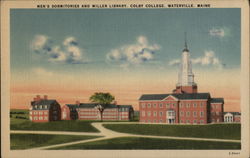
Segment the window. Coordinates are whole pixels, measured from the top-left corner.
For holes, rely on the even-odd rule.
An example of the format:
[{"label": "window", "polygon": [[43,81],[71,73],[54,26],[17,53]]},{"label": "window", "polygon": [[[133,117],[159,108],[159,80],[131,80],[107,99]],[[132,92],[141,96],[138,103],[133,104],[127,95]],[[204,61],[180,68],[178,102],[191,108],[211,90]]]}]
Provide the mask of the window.
[{"label": "window", "polygon": [[151,104],[149,102],[148,104],[148,108],[151,108]]},{"label": "window", "polygon": [[170,103],[167,103],[166,106],[168,108],[170,108]]},{"label": "window", "polygon": [[176,105],[177,104],[173,103],[173,107],[176,107]]},{"label": "window", "polygon": [[39,120],[43,120],[43,117],[41,116],[40,115]]},{"label": "window", "polygon": [[43,115],[43,112],[39,112],[39,115]]},{"label": "window", "polygon": [[156,116],[157,116],[157,112],[155,110],[153,115]]},{"label": "window", "polygon": [[180,120],[180,123],[183,123],[183,120]]},{"label": "window", "polygon": [[187,118],[188,117],[190,116],[190,112],[188,110],[186,113]]},{"label": "window", "polygon": [[37,117],[34,117],[34,120],[37,120]]},{"label": "window", "polygon": [[180,102],[180,108],[184,107],[183,106],[182,102],[181,104]]},{"label": "window", "polygon": [[186,120],[186,123],[190,123],[190,121],[188,120]]},{"label": "window", "polygon": [[46,111],[43,113],[46,115],[49,113]]},{"label": "window", "polygon": [[180,113],[180,116],[183,116],[184,114],[184,112],[182,110]]},{"label": "window", "polygon": [[200,123],[203,124],[205,122],[202,120],[200,120]]},{"label": "window", "polygon": [[155,109],[157,106],[157,104],[155,103],[153,105]]},{"label": "window", "polygon": [[152,121],[148,120],[148,124],[149,123]]},{"label": "window", "polygon": [[141,108],[145,108],[145,103],[142,103],[141,106]]},{"label": "window", "polygon": [[196,124],[197,122],[197,120],[194,120],[193,123]]},{"label": "window", "polygon": [[203,106],[203,102],[201,102],[200,105],[201,109]]},{"label": "window", "polygon": [[35,111],[34,113],[36,116],[37,112],[37,111]]},{"label": "window", "polygon": [[154,120],[154,123],[156,123],[156,120]]},{"label": "window", "polygon": [[168,112],[167,110],[167,115],[170,116],[175,116],[175,111],[171,110],[169,110]]},{"label": "window", "polygon": [[45,109],[49,108],[48,107],[48,105],[45,105]]},{"label": "window", "polygon": [[148,112],[148,116],[151,116],[151,112],[149,110]]},{"label": "window", "polygon": [[163,112],[161,110],[159,113],[159,116],[163,116]]},{"label": "window", "polygon": [[195,117],[197,116],[197,112],[195,110],[193,113],[194,118]]},{"label": "window", "polygon": [[32,120],[32,117],[30,115],[30,120]]},{"label": "window", "polygon": [[35,108],[37,109],[38,107],[36,104]]},{"label": "window", "polygon": [[158,121],[161,123],[162,123],[162,120]]},{"label": "window", "polygon": [[204,112],[202,110],[200,113],[200,117],[203,117],[204,116]]},{"label": "window", "polygon": [[189,108],[190,106],[190,104],[188,102],[186,105],[186,108]]},{"label": "window", "polygon": [[42,109],[42,105],[40,105],[39,108]]},{"label": "window", "polygon": [[160,103],[159,106],[161,108],[164,106],[162,105],[164,104]]},{"label": "window", "polygon": [[48,117],[46,116],[45,115],[44,120],[48,120]]},{"label": "window", "polygon": [[140,112],[142,113],[142,116],[145,116],[145,111]]},{"label": "window", "polygon": [[30,115],[32,115],[32,111],[30,111]]},{"label": "window", "polygon": [[193,107],[196,108],[197,106],[197,104],[195,103],[193,103]]}]

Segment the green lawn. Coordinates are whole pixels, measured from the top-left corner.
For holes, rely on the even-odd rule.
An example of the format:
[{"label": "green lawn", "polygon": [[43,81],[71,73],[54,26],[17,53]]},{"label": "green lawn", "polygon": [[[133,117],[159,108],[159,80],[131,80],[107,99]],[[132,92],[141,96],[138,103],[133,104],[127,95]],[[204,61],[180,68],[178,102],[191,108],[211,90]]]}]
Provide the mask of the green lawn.
[{"label": "green lawn", "polygon": [[37,147],[45,146],[63,143],[71,142],[81,140],[97,138],[97,136],[80,136],[62,135],[56,135],[38,134],[10,134],[10,149],[14,150],[23,149],[27,149]]},{"label": "green lawn", "polygon": [[120,138],[117,138],[111,139],[92,142],[77,144],[68,146],[53,148],[50,149],[56,150],[60,150],[58,149],[65,150],[90,149],[114,149],[112,150],[119,149],[171,149],[211,149],[215,150],[226,149],[240,149],[241,147],[240,143],[217,142],[207,141],[201,141],[183,140],[163,139],[149,138],[124,137]]},{"label": "green lawn", "polygon": [[233,139],[238,140],[241,138],[241,125],[239,124],[220,124],[198,125],[167,125],[145,124],[104,124],[104,127],[118,132],[127,133],[139,134],[146,135],[168,136],[190,137],[207,138]]},{"label": "green lawn", "polygon": [[10,129],[13,130],[32,130],[51,131],[66,131],[85,132],[100,132],[95,128],[90,124],[94,121],[89,121],[71,120],[66,120],[50,122],[40,123],[35,123],[28,120],[18,119],[12,118],[11,120]]}]

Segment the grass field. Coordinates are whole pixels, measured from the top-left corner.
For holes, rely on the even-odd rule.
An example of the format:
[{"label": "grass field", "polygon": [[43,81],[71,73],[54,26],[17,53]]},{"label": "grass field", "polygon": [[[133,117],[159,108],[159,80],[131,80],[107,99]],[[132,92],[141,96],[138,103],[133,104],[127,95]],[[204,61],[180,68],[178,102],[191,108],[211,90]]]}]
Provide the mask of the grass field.
[{"label": "grass field", "polygon": [[117,138],[86,143],[78,144],[67,146],[54,148],[50,148],[54,150],[59,150],[59,149],[63,150],[92,149],[111,149],[115,150],[122,149],[153,149],[184,149],[182,150],[189,149],[211,149],[215,150],[226,149],[240,149],[241,147],[240,143],[217,142],[203,141],[181,140],[165,139],[147,138],[125,137],[121,138]]},{"label": "grass field", "polygon": [[239,124],[220,124],[198,125],[164,125],[142,124],[104,124],[104,127],[118,132],[127,133],[139,134],[146,135],[168,136],[190,137],[207,138],[233,139],[238,140],[241,138],[241,125]]},{"label": "grass field", "polygon": [[80,136],[62,135],[50,135],[32,134],[11,134],[10,137],[10,149],[14,150],[23,149],[27,149],[37,147],[45,146],[63,143],[71,142],[81,140],[97,138],[97,136]]},{"label": "grass field", "polygon": [[10,129],[13,130],[32,130],[51,131],[66,131],[85,132],[100,132],[90,124],[93,122],[89,121],[71,120],[66,120],[50,122],[40,123],[35,123],[28,120],[14,119],[16,120],[11,120]]}]

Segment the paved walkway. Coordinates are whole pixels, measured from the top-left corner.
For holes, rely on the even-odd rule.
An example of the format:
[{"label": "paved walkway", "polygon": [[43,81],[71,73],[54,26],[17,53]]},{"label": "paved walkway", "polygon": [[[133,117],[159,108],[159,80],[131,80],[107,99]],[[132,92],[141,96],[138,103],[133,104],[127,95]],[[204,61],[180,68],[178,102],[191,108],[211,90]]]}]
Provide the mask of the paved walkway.
[{"label": "paved walkway", "polygon": [[[221,139],[200,138],[188,137],[184,137],[166,136],[162,136],[144,135],[134,134],[122,133],[110,130],[104,127],[103,128],[103,124],[130,124],[126,122],[122,123],[122,122],[117,123],[115,122],[106,122],[104,123],[100,122],[96,122],[91,124],[100,131],[100,133],[84,132],[72,132],[52,131],[11,131],[11,133],[20,133],[39,134],[53,134],[60,135],[58,134],[69,135],[75,135],[102,136],[101,138],[97,138],[85,140],[76,141],[72,142],[59,144],[40,147],[29,149],[30,150],[40,150],[64,146],[90,142],[102,140],[115,138],[122,137],[138,137],[153,138],[168,139],[187,140],[209,141],[228,142],[235,142],[239,143],[242,141],[241,140]],[[137,123],[133,123],[131,124],[135,124]]]}]

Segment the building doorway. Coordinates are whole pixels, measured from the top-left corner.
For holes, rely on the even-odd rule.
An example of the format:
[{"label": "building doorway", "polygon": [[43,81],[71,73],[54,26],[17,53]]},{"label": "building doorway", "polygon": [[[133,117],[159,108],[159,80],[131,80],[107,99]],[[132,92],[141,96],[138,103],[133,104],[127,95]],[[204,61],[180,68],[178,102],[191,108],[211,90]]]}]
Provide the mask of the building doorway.
[{"label": "building doorway", "polygon": [[170,110],[166,111],[167,116],[166,114],[167,118],[166,119],[168,120],[166,121],[168,124],[172,124],[175,123],[175,111],[173,110]]}]

